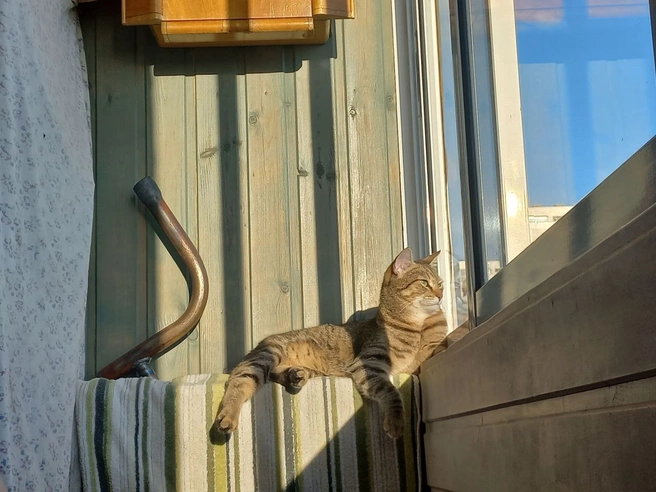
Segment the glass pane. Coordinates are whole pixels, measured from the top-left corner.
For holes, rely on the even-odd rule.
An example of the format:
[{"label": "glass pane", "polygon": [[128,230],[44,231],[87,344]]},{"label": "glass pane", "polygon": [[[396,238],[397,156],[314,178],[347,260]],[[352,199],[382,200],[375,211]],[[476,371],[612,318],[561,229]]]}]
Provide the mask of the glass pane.
[{"label": "glass pane", "polygon": [[462,271],[469,270],[471,306],[473,294],[495,284],[494,275],[549,228],[656,134],[656,77],[649,0],[437,0],[439,21],[444,134],[449,173],[456,166],[467,171],[465,211],[471,206],[471,217],[456,215],[463,207],[452,199],[459,183],[449,175],[451,225],[455,224],[454,251],[461,251],[456,241],[460,223],[473,228],[469,244],[464,240]]},{"label": "glass pane", "polygon": [[[468,168],[470,194],[476,198],[471,200],[474,240],[480,245],[476,260],[480,264],[476,273],[476,287],[488,280],[505,264],[504,235],[501,211],[496,130],[495,100],[490,47],[490,32],[487,13],[488,5],[487,0],[464,0],[457,2],[452,0],[440,2],[440,17],[448,5],[452,38],[452,45],[442,45],[443,57],[441,67],[444,86],[453,80],[463,96],[456,94],[456,105],[462,106],[462,120],[461,133],[457,136],[458,144],[465,149],[465,161],[459,164]],[[455,71],[453,76],[446,82],[450,70]],[[453,124],[445,119],[445,129]],[[463,35],[467,40],[466,44],[462,44]]]},{"label": "glass pane", "polygon": [[514,4],[528,196],[530,237],[534,240],[648,141],[656,132],[656,81],[648,0],[516,0]]},{"label": "glass pane", "polygon": [[453,46],[452,39],[453,33],[451,23],[454,18],[450,15],[449,0],[437,0],[437,13],[439,42],[440,72],[444,146],[446,164],[447,186],[449,213],[449,221],[451,236],[451,249],[456,306],[456,318],[458,326],[466,322],[469,316],[468,307],[467,284],[467,258],[465,252],[465,236],[460,167],[459,144],[457,130],[458,126],[456,88],[453,60]]}]

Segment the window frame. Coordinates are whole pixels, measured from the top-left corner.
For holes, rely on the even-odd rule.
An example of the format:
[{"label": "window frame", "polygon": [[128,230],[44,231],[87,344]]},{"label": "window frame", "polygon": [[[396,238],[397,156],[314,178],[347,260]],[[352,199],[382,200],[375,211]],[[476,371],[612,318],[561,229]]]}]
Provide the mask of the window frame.
[{"label": "window frame", "polygon": [[[425,244],[430,248],[450,245],[450,232],[441,95],[441,65],[452,62],[456,100],[456,112],[466,257],[469,327],[473,328],[495,315],[642,213],[656,201],[656,136],[647,143],[549,229],[531,243],[530,234],[516,38],[513,2],[501,0],[425,0],[416,4],[396,0],[396,11],[405,11],[405,46],[397,43],[399,60],[410,59],[415,75],[402,75],[415,87],[409,94],[399,86],[399,119],[409,118],[416,123],[409,132],[407,125],[401,127],[402,141],[412,141],[415,162],[404,159],[405,192],[409,189],[409,176],[414,178],[414,219],[421,227],[407,227],[407,243]],[[490,258],[486,242],[492,222],[501,238],[500,270],[494,275],[489,273],[488,262],[497,258]],[[452,48],[451,59],[441,59],[438,31],[441,15],[448,15]],[[656,54],[656,3],[649,2],[652,33]],[[496,181],[498,206],[488,203],[490,181]],[[492,121],[482,121],[483,108],[493,112]],[[421,215],[427,208],[431,215],[423,224]],[[441,273],[450,267],[445,257]],[[399,75],[404,66],[398,63]],[[411,202],[406,195],[406,207]]]}]

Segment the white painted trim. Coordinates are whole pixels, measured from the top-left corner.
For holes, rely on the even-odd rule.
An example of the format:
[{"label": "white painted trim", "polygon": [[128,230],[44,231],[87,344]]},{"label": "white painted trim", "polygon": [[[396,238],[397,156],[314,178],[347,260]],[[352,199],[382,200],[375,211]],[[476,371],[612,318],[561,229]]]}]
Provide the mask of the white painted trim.
[{"label": "white painted trim", "polygon": [[[393,5],[395,47],[397,104],[401,163],[404,244],[411,247],[417,258],[439,249],[443,252],[437,261],[440,274],[449,288],[445,293],[443,304],[451,331],[457,327],[457,311],[453,269],[448,192],[447,188],[445,146],[443,131],[442,100],[437,15],[435,0],[426,0],[419,3],[396,0]],[[428,206],[432,201],[435,209],[430,217]]]},{"label": "white painted trim", "polygon": [[395,42],[396,86],[396,98],[401,180],[402,184],[402,202],[404,245],[411,247],[415,256],[426,255],[430,235],[426,218],[426,187],[425,158],[423,146],[423,129],[417,59],[416,7],[414,3],[403,0],[394,0],[393,5],[393,33]]},{"label": "white painted trim", "polygon": [[423,64],[422,77],[423,96],[426,126],[426,146],[430,150],[428,166],[430,177],[428,193],[434,208],[430,221],[430,225],[433,232],[431,249],[443,251],[438,260],[439,272],[448,288],[445,292],[443,303],[451,331],[458,326],[455,288],[453,275],[454,271],[452,248],[448,193],[446,153],[443,128],[442,87],[441,79],[437,9],[435,0],[426,0],[421,3],[419,16]]},{"label": "white painted trim", "polygon": [[528,197],[523,136],[519,74],[514,8],[514,0],[489,0],[488,7],[492,66],[497,128],[501,205],[504,224],[504,235],[506,255],[505,263],[509,262],[530,244],[530,231],[528,217]]}]

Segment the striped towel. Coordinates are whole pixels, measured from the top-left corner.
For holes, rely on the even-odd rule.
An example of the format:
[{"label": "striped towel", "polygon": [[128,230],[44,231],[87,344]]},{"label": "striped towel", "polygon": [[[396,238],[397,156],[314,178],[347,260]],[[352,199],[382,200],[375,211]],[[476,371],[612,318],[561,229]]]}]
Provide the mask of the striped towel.
[{"label": "striped towel", "polygon": [[362,401],[349,378],[317,378],[310,380],[298,395],[289,395],[277,384],[265,385],[252,401],[243,406],[239,427],[225,444],[211,444],[208,433],[220,402],[227,375],[195,375],[168,382],[145,378],[114,380],[97,379],[80,383],[77,393],[76,420],[82,482],[84,491],[151,492],[182,491],[186,492],[217,491],[245,492],[258,491],[362,491],[414,491],[420,489],[418,430],[419,414],[417,378],[404,375],[395,377],[394,382],[401,392],[408,415],[405,437],[394,442],[385,434],[378,405]]}]

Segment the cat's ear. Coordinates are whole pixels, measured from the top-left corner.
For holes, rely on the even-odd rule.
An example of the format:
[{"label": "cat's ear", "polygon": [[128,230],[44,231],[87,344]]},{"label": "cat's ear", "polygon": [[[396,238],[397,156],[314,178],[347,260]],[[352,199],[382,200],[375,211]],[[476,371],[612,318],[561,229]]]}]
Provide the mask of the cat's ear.
[{"label": "cat's ear", "polygon": [[429,265],[436,268],[437,266],[437,258],[439,255],[441,251],[439,251],[427,256],[417,262]]},{"label": "cat's ear", "polygon": [[397,256],[392,265],[392,270],[395,275],[399,276],[403,274],[413,263],[412,254],[410,248],[406,248]]}]

